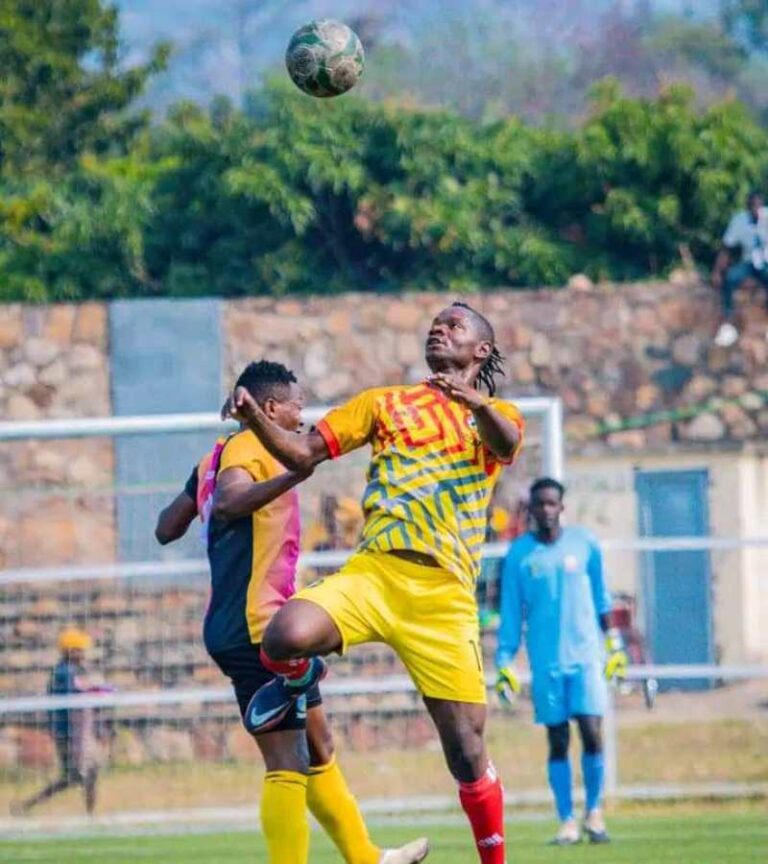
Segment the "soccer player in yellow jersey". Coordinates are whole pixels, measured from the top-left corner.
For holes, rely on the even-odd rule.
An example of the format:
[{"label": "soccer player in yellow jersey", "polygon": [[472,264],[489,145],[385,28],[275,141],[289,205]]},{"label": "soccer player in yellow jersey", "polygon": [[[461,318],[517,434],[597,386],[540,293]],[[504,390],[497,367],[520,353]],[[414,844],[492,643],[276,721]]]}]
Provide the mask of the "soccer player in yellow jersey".
[{"label": "soccer player in yellow jersey", "polygon": [[339,572],[298,593],[274,615],[262,639],[262,662],[281,676],[258,690],[248,707],[244,723],[254,731],[275,726],[302,694],[322,676],[325,666],[320,656],[366,642],[385,642],[396,650],[421,693],[439,733],[449,770],[458,782],[461,803],[470,821],[482,864],[504,864],[503,790],[485,748],[486,697],[474,586],[485,536],[488,504],[502,466],[513,461],[522,443],[523,420],[515,407],[493,398],[495,374],[501,371],[501,359],[490,322],[464,304],[452,304],[433,319],[424,350],[432,375],[422,384],[369,389],[330,413],[309,433],[293,434],[275,424],[244,389],[237,389],[230,400],[230,411],[250,427],[272,454],[290,469],[301,473],[367,444],[373,450],[364,497],[365,524],[357,552]]},{"label": "soccer player in yellow jersey", "polygon": [[[242,714],[258,687],[275,679],[275,674],[261,664],[259,646],[267,622],[295,592],[300,527],[298,499],[295,487],[307,474],[287,471],[247,428],[217,443],[212,452],[196,466],[183,490],[159,516],[156,537],[163,544],[182,537],[198,514],[202,520],[211,573],[211,593],[203,628],[204,643],[212,658],[231,681]],[[270,864],[307,864],[309,844],[308,807],[349,864],[414,864],[424,859],[429,845],[422,839],[395,850],[380,850],[370,839],[357,804],[334,757],[333,738],[322,707],[319,689],[315,686],[293,702],[278,722],[255,736],[267,770],[261,802],[261,818]],[[263,360],[248,366],[237,380],[271,421],[293,435],[299,427],[303,398],[295,376],[281,364]]]}]

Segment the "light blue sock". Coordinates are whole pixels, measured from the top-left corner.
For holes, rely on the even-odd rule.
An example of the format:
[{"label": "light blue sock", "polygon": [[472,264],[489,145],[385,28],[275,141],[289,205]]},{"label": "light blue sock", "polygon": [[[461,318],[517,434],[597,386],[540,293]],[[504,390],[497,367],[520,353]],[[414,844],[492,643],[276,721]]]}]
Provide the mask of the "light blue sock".
[{"label": "light blue sock", "polygon": [[571,769],[569,759],[548,762],[548,780],[554,795],[557,813],[560,820],[565,821],[573,818],[572,791],[572,784]]},{"label": "light blue sock", "polygon": [[583,752],[581,761],[585,792],[585,808],[588,813],[600,806],[603,790],[604,768],[603,753],[589,754]]}]

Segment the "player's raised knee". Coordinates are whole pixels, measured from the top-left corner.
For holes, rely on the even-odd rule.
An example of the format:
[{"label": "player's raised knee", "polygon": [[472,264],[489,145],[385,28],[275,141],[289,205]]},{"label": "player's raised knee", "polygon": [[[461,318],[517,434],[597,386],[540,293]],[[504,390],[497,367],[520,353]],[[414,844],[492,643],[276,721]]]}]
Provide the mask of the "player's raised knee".
[{"label": "player's raised knee", "polygon": [[274,615],[264,634],[263,641],[263,647],[266,653],[274,660],[282,660],[295,659],[313,653],[313,644],[316,640],[314,623],[305,616],[300,604],[293,602],[289,602]]}]

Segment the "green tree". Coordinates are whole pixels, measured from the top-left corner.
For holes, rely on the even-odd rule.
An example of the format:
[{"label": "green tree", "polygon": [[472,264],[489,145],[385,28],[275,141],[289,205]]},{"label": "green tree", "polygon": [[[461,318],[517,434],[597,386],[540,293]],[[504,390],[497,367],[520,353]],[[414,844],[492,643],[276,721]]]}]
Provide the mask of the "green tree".
[{"label": "green tree", "polygon": [[168,49],[162,45],[155,49],[146,63],[127,69],[120,64],[117,11],[98,0],[0,0],[0,63],[4,72],[0,82],[0,298],[43,301],[136,293],[149,283],[143,264],[143,200],[151,170],[141,163],[142,150],[137,138],[149,117],[134,109],[134,100],[142,91],[150,75],[163,67]]},{"label": "green tree", "polygon": [[679,86],[671,87],[653,101],[626,97],[616,83],[608,81],[595,91],[593,114],[581,130],[544,155],[535,190],[540,218],[578,235],[588,269],[599,275],[622,279],[662,272],[677,262],[684,243],[699,261],[707,265],[715,250],[726,221],[749,187],[760,187],[768,178],[768,140],[765,133],[738,101],[723,102],[701,113],[697,110],[692,90]]},{"label": "green tree", "polygon": [[66,170],[74,166],[80,154],[87,152],[109,152],[123,147],[145,119],[139,114],[126,111],[142,91],[149,77],[163,67],[168,53],[167,46],[157,46],[146,63],[127,69],[122,67],[119,47],[117,10],[98,0],[0,0],[0,150],[0,175],[6,176],[15,172]]},{"label": "green tree", "polygon": [[251,93],[244,112],[219,99],[207,110],[191,104],[178,105],[166,120],[133,135],[126,153],[83,153],[69,172],[0,176],[0,298],[39,300],[129,296],[244,295],[437,288],[468,292],[502,284],[521,287],[563,284],[575,270],[614,280],[661,274],[678,263],[684,246],[705,266],[714,254],[726,221],[747,190],[768,180],[768,135],[737,100],[700,110],[691,91],[676,85],[650,100],[630,97],[609,80],[595,90],[591,111],[582,126],[571,130],[541,129],[510,118],[487,124],[449,113],[355,100],[313,100],[282,84]]}]

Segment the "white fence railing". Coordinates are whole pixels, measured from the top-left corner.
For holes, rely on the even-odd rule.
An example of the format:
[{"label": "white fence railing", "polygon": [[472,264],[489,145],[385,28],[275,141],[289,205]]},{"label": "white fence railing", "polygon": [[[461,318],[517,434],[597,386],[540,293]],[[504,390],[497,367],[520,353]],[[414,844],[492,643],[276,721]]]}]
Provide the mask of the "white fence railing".
[{"label": "white fence railing", "polygon": [[[18,722],[23,716],[64,709],[139,707],[155,708],[171,705],[200,705],[232,702],[231,688],[191,688],[176,690],[33,697],[0,700],[0,727],[4,721]],[[691,796],[722,797],[764,794],[765,784],[677,784],[673,786],[662,784],[638,787],[619,787],[618,723],[615,707],[616,694],[612,691],[604,721],[604,746],[606,770],[606,794],[610,797],[625,797],[646,800],[663,800]],[[762,679],[768,679],[768,666],[730,665],[674,665],[630,666],[627,681],[642,681],[652,677],[658,680],[691,680],[712,679],[721,682]],[[341,697],[391,695],[416,692],[410,677],[399,676],[331,681],[323,686],[324,695]],[[171,820],[183,817],[190,824],[200,821],[212,821],[209,809],[202,808],[195,810],[175,811],[135,814],[136,822],[161,824],[170,815]],[[418,805],[424,812],[444,810],[454,805],[453,800],[443,796],[434,796],[428,802],[420,795]],[[549,795],[542,791],[508,795],[510,803],[546,804]],[[388,798],[382,812],[410,812],[410,798],[394,799]],[[100,818],[100,822],[106,827],[119,825],[130,814],[118,812]],[[238,809],[224,808],[213,821],[223,824],[237,817]],[[0,830],[15,830],[18,826],[12,821],[0,826]],[[46,828],[56,828],[58,821],[46,821]],[[492,687],[494,677],[488,674],[486,683]],[[528,684],[530,675],[522,674],[521,681]]]},{"label": "white fence railing", "polygon": [[[231,701],[233,693],[229,687],[136,691],[118,693],[108,692],[104,693],[6,698],[0,699],[0,716],[15,715],[66,709],[102,708],[196,704],[214,704]],[[753,665],[675,664],[632,665],[627,671],[626,681],[642,681],[652,677],[658,680],[702,680],[733,681],[755,679],[768,679],[768,666]],[[416,687],[407,675],[325,681],[322,688],[324,695],[341,697],[387,695],[416,692]],[[495,682],[495,677],[489,673],[486,677],[486,684],[490,689]],[[519,678],[524,685],[530,682],[530,674],[522,673]]]},{"label": "white fence railing", "polygon": [[[24,584],[86,580],[112,580],[148,577],[179,576],[196,576],[209,572],[206,558],[159,561],[131,562],[81,566],[75,565],[62,565],[54,567],[35,567],[0,570],[0,585]],[[768,536],[746,537],[717,537],[682,536],[676,537],[622,538],[609,538],[601,542],[602,549],[635,552],[658,551],[715,551],[734,550],[747,547],[768,548]],[[339,567],[354,553],[353,549],[301,553],[298,567]],[[487,543],[482,550],[483,558],[498,559],[505,557],[509,543]]]}]

